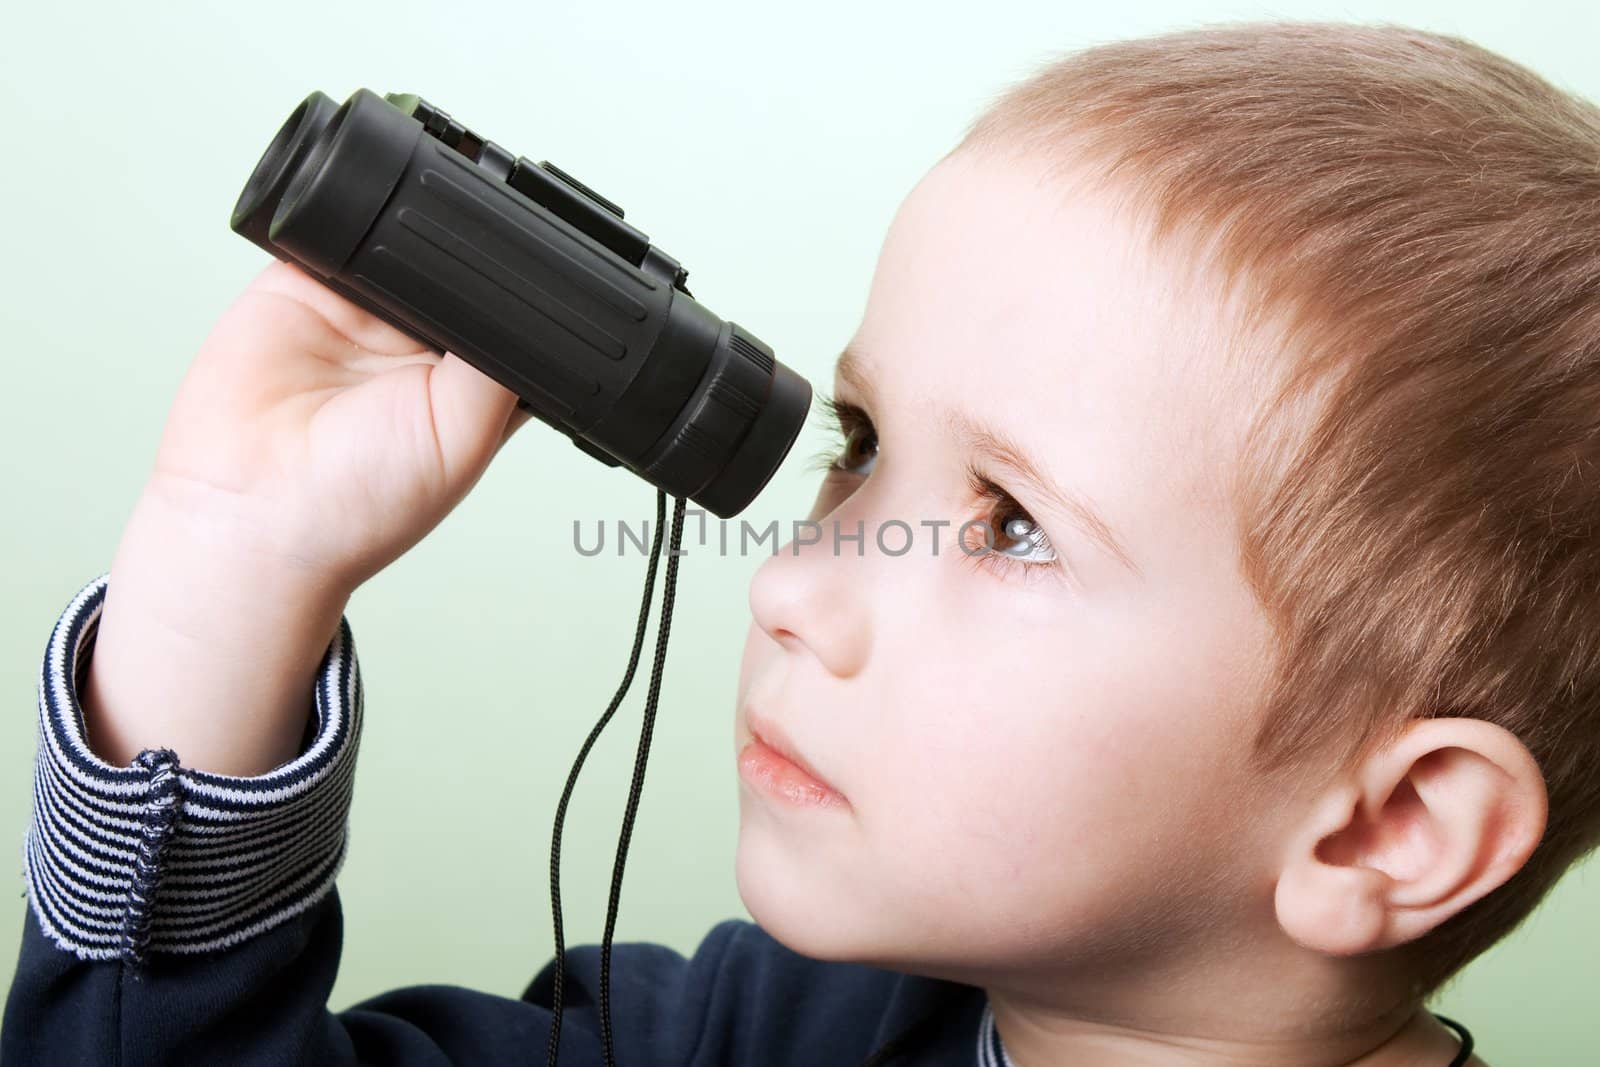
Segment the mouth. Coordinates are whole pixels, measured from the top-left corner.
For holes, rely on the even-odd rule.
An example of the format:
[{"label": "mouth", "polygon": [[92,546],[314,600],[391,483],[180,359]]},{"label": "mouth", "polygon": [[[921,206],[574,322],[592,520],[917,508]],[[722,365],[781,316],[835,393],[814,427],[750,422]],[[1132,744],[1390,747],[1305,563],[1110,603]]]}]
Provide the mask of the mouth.
[{"label": "mouth", "polygon": [[799,753],[777,724],[763,719],[752,711],[747,713],[746,720],[751,737],[739,752],[738,767],[741,778],[767,792],[794,803],[824,806],[849,806],[844,796],[823,778]]}]

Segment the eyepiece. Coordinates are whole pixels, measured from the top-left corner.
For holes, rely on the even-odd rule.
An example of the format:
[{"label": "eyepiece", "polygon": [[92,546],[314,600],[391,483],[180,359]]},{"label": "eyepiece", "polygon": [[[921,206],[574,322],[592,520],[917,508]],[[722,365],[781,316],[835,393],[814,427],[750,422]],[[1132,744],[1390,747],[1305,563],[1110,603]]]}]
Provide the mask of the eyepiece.
[{"label": "eyepiece", "polygon": [[[693,499],[719,518],[728,518],[742,510],[758,493],[787,454],[801,428],[813,395],[808,382],[776,360],[770,346],[729,320],[721,323],[711,343],[705,376],[681,407],[673,422],[637,464],[637,470],[651,482]],[[661,345],[662,358],[690,361],[691,346]],[[704,309],[684,301],[674,311],[694,310],[698,316],[716,322]]]},{"label": "eyepiece", "polygon": [[769,395],[766,402],[751,424],[749,430],[713,480],[693,498],[711,513],[724,519],[742,511],[767,484],[790,451],[801,429],[812,400],[812,389],[805,379],[783,363],[774,361]]}]

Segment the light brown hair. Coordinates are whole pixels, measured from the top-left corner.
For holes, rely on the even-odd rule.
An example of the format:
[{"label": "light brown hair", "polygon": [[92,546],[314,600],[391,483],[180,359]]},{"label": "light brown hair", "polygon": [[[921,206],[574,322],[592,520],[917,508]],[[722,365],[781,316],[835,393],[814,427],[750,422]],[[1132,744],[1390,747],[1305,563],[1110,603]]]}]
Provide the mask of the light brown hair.
[{"label": "light brown hair", "polygon": [[[1272,772],[1333,751],[1342,767],[1388,742],[1409,718],[1462,714],[1505,726],[1529,748],[1545,776],[1550,803],[1546,833],[1529,861],[1506,883],[1395,954],[1422,998],[1516,926],[1575,861],[1600,842],[1600,109],[1504,57],[1461,39],[1399,26],[1294,21],[1220,25],[1098,46],[1060,57],[1000,96],[972,125],[957,150],[1021,151],[1118,178],[1152,219],[1155,236],[1209,242],[1208,270],[1255,293],[1253,325],[1271,322],[1281,342],[1273,389],[1234,473],[1242,572],[1275,627],[1274,660],[1251,753],[1258,768]],[[1287,411],[1307,413],[1287,451],[1270,425]]]}]

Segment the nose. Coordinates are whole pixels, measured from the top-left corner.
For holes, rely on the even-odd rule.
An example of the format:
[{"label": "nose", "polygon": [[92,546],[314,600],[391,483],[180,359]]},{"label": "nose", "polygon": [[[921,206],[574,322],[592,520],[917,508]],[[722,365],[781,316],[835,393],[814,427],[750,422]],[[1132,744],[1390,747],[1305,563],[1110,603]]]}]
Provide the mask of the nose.
[{"label": "nose", "polygon": [[749,586],[749,603],[754,623],[789,652],[813,655],[823,668],[840,679],[858,673],[870,657],[873,635],[873,525],[861,521],[862,540],[854,540],[862,510],[851,502],[795,528],[794,535],[758,567]]}]

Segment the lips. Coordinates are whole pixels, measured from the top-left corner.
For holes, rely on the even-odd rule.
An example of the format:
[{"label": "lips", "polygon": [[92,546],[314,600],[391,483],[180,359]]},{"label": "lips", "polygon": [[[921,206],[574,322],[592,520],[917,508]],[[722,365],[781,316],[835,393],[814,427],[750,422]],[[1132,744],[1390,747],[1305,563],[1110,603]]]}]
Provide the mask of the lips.
[{"label": "lips", "polygon": [[820,774],[804,757],[790,740],[777,722],[763,718],[752,709],[747,709],[746,720],[750,732],[763,743],[800,768],[804,773],[829,790],[836,793],[840,792]]}]

